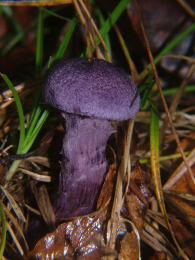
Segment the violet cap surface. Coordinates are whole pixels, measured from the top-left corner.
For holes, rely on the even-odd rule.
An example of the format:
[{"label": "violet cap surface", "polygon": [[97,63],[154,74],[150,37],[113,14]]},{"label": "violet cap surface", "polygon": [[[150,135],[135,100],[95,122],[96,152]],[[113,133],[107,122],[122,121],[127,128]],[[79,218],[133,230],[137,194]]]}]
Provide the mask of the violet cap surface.
[{"label": "violet cap surface", "polygon": [[48,75],[44,90],[44,98],[47,103],[56,108],[64,112],[77,114],[79,115],[113,120],[120,121],[135,118],[136,114],[139,109],[140,100],[137,88],[133,80],[124,71],[110,63],[100,59],[76,58],[77,59],[64,60],[52,69]]}]

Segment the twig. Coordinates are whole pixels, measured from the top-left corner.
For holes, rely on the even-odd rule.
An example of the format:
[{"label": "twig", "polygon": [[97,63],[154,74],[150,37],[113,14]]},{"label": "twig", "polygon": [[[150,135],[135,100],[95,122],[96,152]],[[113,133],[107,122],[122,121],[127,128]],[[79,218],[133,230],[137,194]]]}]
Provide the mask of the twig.
[{"label": "twig", "polygon": [[189,4],[185,3],[187,2],[183,0],[176,0],[180,6],[182,6],[185,11],[193,18],[195,18],[195,13],[192,8],[191,8]]}]

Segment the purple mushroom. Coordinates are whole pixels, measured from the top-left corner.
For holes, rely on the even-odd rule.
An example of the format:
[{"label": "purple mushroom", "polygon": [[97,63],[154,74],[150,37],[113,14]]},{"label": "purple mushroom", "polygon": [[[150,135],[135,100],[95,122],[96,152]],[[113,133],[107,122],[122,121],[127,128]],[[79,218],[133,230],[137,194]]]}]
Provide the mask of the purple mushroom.
[{"label": "purple mushroom", "polygon": [[112,125],[112,120],[120,121],[135,118],[136,114],[139,109],[139,104],[140,100],[137,88],[132,79],[120,69],[112,64],[99,59],[75,58],[77,59],[64,60],[51,70],[47,78],[44,90],[44,96],[46,103],[61,111],[62,118],[65,120],[66,132],[63,140],[61,169],[59,179],[59,187],[53,203],[55,213],[57,217],[69,217],[87,214],[93,211],[104,179],[107,168],[107,162],[105,156],[105,151],[108,139],[115,130]]}]

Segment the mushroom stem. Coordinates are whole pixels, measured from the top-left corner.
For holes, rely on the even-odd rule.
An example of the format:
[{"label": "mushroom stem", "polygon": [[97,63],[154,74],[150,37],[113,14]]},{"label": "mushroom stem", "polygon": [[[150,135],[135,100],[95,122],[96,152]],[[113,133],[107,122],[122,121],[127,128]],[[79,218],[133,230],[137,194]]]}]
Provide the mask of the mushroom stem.
[{"label": "mushroom stem", "polygon": [[109,137],[114,131],[111,121],[107,120],[89,118],[76,115],[63,113],[62,115],[66,121],[66,134],[63,141],[61,169],[59,181],[58,198],[55,202],[54,209],[57,217],[69,217],[87,214],[94,210],[97,198],[106,173],[107,163],[105,155],[106,145]]}]

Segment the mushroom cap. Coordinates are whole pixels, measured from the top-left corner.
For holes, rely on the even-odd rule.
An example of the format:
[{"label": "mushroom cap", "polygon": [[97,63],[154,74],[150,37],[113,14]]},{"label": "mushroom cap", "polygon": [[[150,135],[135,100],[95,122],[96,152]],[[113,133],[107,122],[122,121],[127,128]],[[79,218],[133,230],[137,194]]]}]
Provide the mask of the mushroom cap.
[{"label": "mushroom cap", "polygon": [[140,100],[137,88],[132,78],[119,68],[110,63],[100,59],[76,58],[74,59],[64,60],[57,64],[48,74],[44,88],[44,98],[47,103],[56,108],[64,112],[77,114],[79,115],[105,119],[116,120],[118,121],[130,119],[135,117],[139,107]]}]

